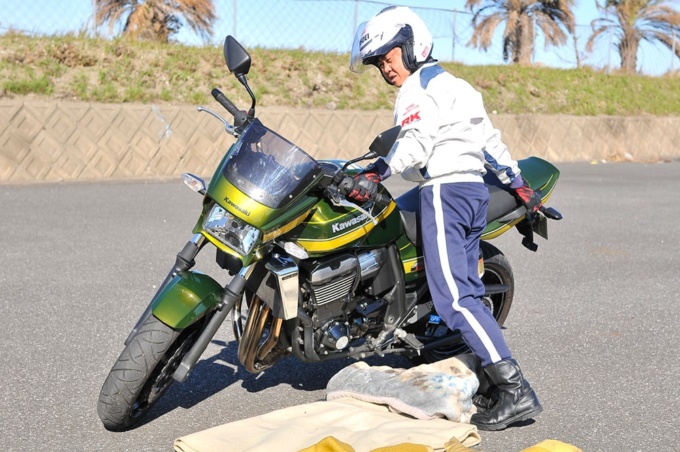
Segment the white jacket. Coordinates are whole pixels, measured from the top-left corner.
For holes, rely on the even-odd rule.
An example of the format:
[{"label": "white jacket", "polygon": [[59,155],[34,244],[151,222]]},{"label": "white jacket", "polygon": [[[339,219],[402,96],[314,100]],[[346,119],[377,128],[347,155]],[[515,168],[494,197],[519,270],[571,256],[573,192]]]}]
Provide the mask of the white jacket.
[{"label": "white jacket", "polygon": [[396,100],[394,113],[395,125],[402,125],[400,136],[388,155],[384,160],[389,166],[391,174],[401,174],[404,179],[423,184],[469,181],[481,181],[486,171],[485,166],[492,169],[504,184],[511,184],[520,173],[517,163],[511,156],[505,144],[501,141],[500,132],[492,126],[484,107],[482,97],[469,83],[452,75],[435,63],[428,63],[409,76],[401,87]]}]

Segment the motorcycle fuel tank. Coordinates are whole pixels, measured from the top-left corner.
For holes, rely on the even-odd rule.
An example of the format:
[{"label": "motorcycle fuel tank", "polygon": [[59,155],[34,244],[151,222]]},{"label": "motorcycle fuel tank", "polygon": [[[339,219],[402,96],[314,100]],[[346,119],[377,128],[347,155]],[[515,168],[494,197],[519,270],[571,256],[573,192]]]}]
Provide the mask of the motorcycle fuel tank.
[{"label": "motorcycle fuel tank", "polygon": [[[392,201],[386,205],[366,204],[362,207],[369,212],[377,221],[377,226],[369,216],[357,209],[349,209],[334,206],[323,198],[315,206],[310,215],[288,235],[289,239],[295,241],[307,251],[310,256],[323,255],[336,251],[356,246],[361,247],[368,246],[373,247],[386,245],[402,234],[402,224],[396,204]],[[380,188],[383,193],[385,188]]]}]

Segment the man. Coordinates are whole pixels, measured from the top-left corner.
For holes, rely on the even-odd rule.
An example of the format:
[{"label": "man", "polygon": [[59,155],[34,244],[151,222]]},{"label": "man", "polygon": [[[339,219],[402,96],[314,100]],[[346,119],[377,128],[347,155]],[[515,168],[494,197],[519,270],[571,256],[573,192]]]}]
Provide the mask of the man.
[{"label": "man", "polygon": [[480,411],[472,417],[472,423],[485,430],[501,430],[514,423],[536,417],[543,409],[512,355],[492,314],[480,301],[485,291],[477,272],[480,238],[485,226],[489,195],[482,178],[487,166],[517,195],[530,212],[537,212],[542,201],[523,181],[517,165],[500,139],[500,133],[492,126],[484,107],[481,95],[466,82],[448,73],[432,59],[432,36],[422,20],[407,7],[388,7],[358,28],[351,56],[350,70],[361,73],[368,65],[376,65],[387,83],[400,88],[394,110],[395,123],[402,126],[399,138],[386,158],[378,160],[356,178],[351,198],[363,202],[375,193],[377,183],[393,174],[401,174],[403,179],[420,183],[420,219],[427,280],[436,310],[451,330],[459,329],[464,340],[479,359],[497,396],[478,405]]}]

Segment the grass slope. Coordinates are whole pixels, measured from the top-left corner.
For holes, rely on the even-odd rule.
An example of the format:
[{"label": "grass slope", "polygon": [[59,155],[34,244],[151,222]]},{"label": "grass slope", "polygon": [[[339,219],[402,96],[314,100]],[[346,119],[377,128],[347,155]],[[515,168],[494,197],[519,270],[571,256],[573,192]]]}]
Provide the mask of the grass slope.
[{"label": "grass slope", "polygon": [[[114,103],[127,102],[189,104],[211,104],[210,89],[218,87],[239,106],[249,106],[249,98],[239,83],[227,72],[220,47],[193,47],[180,45],[85,38],[71,35],[35,38],[13,33],[0,36],[0,98],[23,96]],[[442,63],[451,73],[468,81],[482,93],[489,112],[516,114],[626,115],[680,115],[680,79],[676,77],[649,77],[637,75],[607,74],[587,68],[565,70],[539,67],[499,66],[467,66],[455,63]],[[377,70],[372,69],[361,75],[348,71],[348,55],[314,52],[302,50],[275,50],[250,48],[253,64],[248,78],[260,106],[289,106],[301,108],[356,109],[391,109],[397,91],[384,83]]]}]

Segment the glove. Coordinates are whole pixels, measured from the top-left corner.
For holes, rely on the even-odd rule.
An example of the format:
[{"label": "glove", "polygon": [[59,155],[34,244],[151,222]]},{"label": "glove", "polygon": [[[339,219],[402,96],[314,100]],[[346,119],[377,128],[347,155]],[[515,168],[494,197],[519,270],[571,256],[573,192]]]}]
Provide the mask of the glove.
[{"label": "glove", "polygon": [[365,171],[355,176],[355,180],[356,180],[361,177],[364,177],[369,180],[375,184],[378,184],[382,179],[378,173],[371,171]]},{"label": "glove", "polygon": [[342,182],[343,192],[347,193],[348,198],[360,203],[364,203],[373,199],[376,195],[380,178],[377,173],[367,172],[369,173],[361,173],[354,177],[354,179],[348,177]]},{"label": "glove", "polygon": [[533,214],[537,212],[542,205],[542,201],[539,195],[534,191],[531,188],[524,180],[523,183],[519,188],[515,188],[515,194],[526,208],[529,214]]}]

